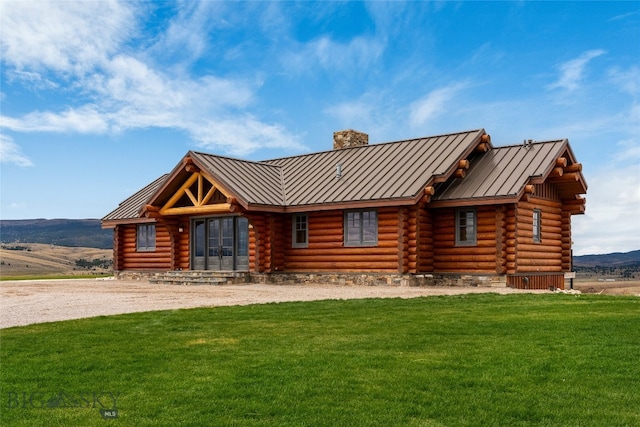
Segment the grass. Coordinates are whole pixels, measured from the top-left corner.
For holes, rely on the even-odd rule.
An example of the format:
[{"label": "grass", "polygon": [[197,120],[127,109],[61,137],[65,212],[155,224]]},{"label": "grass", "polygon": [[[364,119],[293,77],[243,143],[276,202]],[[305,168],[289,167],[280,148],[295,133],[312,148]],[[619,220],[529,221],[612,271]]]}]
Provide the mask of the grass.
[{"label": "grass", "polygon": [[[206,426],[640,426],[640,365],[638,361],[640,337],[640,298],[587,295],[485,295],[446,297],[307,302],[151,312],[11,328],[0,331],[1,391],[0,425],[15,426],[47,425]],[[113,409],[118,409],[118,420],[103,420],[98,409]],[[118,396],[113,406],[110,394]]]},{"label": "grass", "polygon": [[42,274],[26,275],[4,276],[0,276],[0,281],[6,281],[29,280],[47,280],[70,279],[91,279],[98,278],[113,277],[113,273],[98,273],[92,274],[89,273],[85,274]]}]

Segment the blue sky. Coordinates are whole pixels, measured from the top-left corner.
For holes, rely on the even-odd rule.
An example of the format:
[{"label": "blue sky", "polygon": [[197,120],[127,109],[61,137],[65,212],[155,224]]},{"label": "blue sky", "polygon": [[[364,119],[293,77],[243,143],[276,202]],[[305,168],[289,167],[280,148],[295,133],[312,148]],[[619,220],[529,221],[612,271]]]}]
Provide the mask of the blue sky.
[{"label": "blue sky", "polygon": [[481,128],[491,134],[494,145],[518,144],[523,141],[568,138],[589,184],[586,215],[573,217],[575,254],[602,253],[640,249],[640,2],[235,2],[1,1],[0,6],[1,89],[0,140],[1,178],[0,218],[101,218],[136,190],[173,168],[189,149],[255,160],[259,160],[331,149],[333,131],[352,128],[368,133],[372,143]]}]

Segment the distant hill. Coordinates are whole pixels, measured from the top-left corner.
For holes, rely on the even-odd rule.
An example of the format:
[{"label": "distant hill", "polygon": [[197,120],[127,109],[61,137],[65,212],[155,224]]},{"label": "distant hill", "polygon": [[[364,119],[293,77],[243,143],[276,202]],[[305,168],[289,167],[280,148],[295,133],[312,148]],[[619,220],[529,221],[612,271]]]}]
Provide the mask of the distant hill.
[{"label": "distant hill", "polygon": [[621,253],[614,253],[599,255],[594,255],[574,256],[573,261],[573,265],[577,267],[604,267],[617,268],[640,267],[640,250],[636,250],[631,252]]},{"label": "distant hill", "polygon": [[101,229],[100,219],[31,219],[27,220],[0,220],[0,243],[38,243],[72,247],[83,247],[103,249],[111,249],[113,244],[113,229]]}]

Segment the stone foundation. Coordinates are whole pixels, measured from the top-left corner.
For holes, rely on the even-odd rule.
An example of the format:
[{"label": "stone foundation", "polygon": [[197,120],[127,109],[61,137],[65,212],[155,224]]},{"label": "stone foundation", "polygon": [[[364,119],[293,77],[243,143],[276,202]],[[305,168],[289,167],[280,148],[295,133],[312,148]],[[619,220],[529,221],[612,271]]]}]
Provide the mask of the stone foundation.
[{"label": "stone foundation", "polygon": [[[369,273],[239,273],[222,273],[198,274],[202,272],[184,270],[186,271],[162,272],[120,271],[114,273],[117,280],[150,281],[160,284],[159,277],[168,275],[177,277],[173,281],[182,284],[207,284],[207,279],[211,277],[211,284],[224,284],[257,283],[276,285],[313,285],[324,284],[340,286],[466,286],[507,287],[507,278],[503,275],[476,275],[454,274],[415,274]],[[177,276],[185,275],[185,280],[179,280]],[[217,276],[224,276],[225,280],[218,280]]]},{"label": "stone foundation", "polygon": [[506,287],[506,276],[471,275],[451,274],[397,274],[375,273],[251,273],[251,281],[255,283],[261,283],[279,285],[330,284],[345,286],[471,286],[496,287]]},{"label": "stone foundation", "polygon": [[114,276],[116,280],[137,281],[148,281],[150,277],[157,273],[154,272],[122,271],[115,271]]}]

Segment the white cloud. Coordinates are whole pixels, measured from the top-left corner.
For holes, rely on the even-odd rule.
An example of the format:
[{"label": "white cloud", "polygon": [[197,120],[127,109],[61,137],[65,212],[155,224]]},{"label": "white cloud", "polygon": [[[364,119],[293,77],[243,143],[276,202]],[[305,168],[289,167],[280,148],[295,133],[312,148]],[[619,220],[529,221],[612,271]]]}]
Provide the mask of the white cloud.
[{"label": "white cloud", "polygon": [[385,44],[382,40],[374,37],[356,37],[345,43],[338,43],[325,35],[302,46],[294,46],[290,52],[282,55],[282,62],[284,67],[299,72],[304,71],[311,72],[319,67],[332,72],[343,72],[354,74],[370,68],[384,52]]},{"label": "white cloud", "polygon": [[626,70],[623,70],[617,67],[610,70],[609,75],[612,81],[625,92],[635,96],[640,95],[640,67],[634,66]]},{"label": "white cloud", "polygon": [[298,137],[287,132],[282,126],[266,124],[249,115],[226,120],[207,121],[200,126],[187,129],[203,148],[223,148],[231,154],[239,156],[246,155],[263,147],[268,148],[294,148],[301,151],[304,147],[298,143]]},{"label": "white cloud", "polygon": [[326,108],[324,112],[338,119],[342,126],[353,127],[360,123],[361,124],[366,123],[368,126],[373,120],[374,110],[380,108],[380,106],[374,107],[374,104],[365,100],[362,96],[361,98],[353,101],[341,103],[337,105]]},{"label": "white cloud", "polygon": [[574,91],[579,87],[582,80],[585,68],[591,60],[605,54],[607,52],[599,49],[597,50],[590,50],[584,53],[577,58],[573,59],[562,64],[558,67],[560,70],[560,76],[558,80],[547,87],[551,90],[558,89],[564,89],[570,91]]},{"label": "white cloud", "polygon": [[631,138],[626,140],[621,141],[617,144],[620,148],[613,157],[616,163],[623,164],[631,162],[635,162],[637,167],[636,174],[640,174],[640,135],[639,133],[636,139]]},{"label": "white cloud", "polygon": [[192,35],[194,26],[199,28],[208,25],[205,13],[200,8],[216,8],[207,1],[192,7],[189,2],[182,4],[178,15],[149,51],[133,53],[125,45],[134,32],[138,10],[128,2],[45,2],[41,3],[13,2],[3,8],[2,62],[12,68],[8,71],[25,81],[47,81],[41,76],[53,73],[70,82],[64,90],[78,92],[76,99],[87,99],[91,101],[67,106],[63,111],[34,111],[18,117],[2,116],[3,125],[16,132],[56,132],[100,134],[152,127],[180,129],[191,136],[202,146],[213,146],[226,152],[247,154],[262,147],[284,147],[300,149],[299,141],[279,126],[263,122],[245,111],[252,103],[257,83],[208,75],[192,78],[178,66],[160,68],[148,54],[180,50],[180,57],[189,61],[207,49],[204,37]]},{"label": "white cloud", "polygon": [[77,109],[68,109],[60,113],[44,112],[32,112],[18,119],[2,116],[2,122],[4,127],[13,131],[20,132],[67,132],[90,133],[102,133],[106,131],[108,127],[108,118],[100,112],[96,111],[95,106],[88,105]]},{"label": "white cloud", "polygon": [[32,161],[23,154],[18,146],[13,141],[10,137],[0,134],[0,163],[12,163],[24,167],[33,166]]},{"label": "white cloud", "polygon": [[640,10],[635,10],[637,11],[634,11],[618,15],[608,19],[607,22],[612,22],[626,19],[626,18],[640,14]]},{"label": "white cloud", "polygon": [[447,105],[457,94],[460,91],[466,87],[466,84],[455,84],[446,87],[435,89],[420,99],[414,102],[410,107],[410,124],[415,127],[421,126],[438,116],[450,110]]},{"label": "white cloud", "polygon": [[625,252],[640,249],[640,166],[636,163],[627,167],[607,168],[591,178],[587,196],[587,204],[585,216],[573,216],[573,229],[574,251],[575,255],[598,254],[620,251]]},{"label": "white cloud", "polygon": [[353,38],[347,43],[337,43],[326,37],[324,37],[312,43],[310,47],[322,66],[328,69],[360,69],[369,65],[374,62],[382,53],[384,49],[384,45],[378,40],[373,38],[357,37]]},{"label": "white cloud", "polygon": [[62,2],[40,1],[36,2],[22,1],[2,2],[2,13],[0,13],[0,25],[3,29],[0,47],[4,61],[19,70],[29,69],[39,72],[53,71],[76,74],[83,74],[104,61],[105,57],[116,52],[136,28],[135,11],[135,3],[111,1],[68,1]]},{"label": "white cloud", "polygon": [[177,6],[176,14],[170,21],[165,31],[159,34],[150,51],[157,55],[167,58],[174,56],[180,60],[176,62],[178,68],[183,65],[190,65],[190,62],[199,58],[211,48],[207,39],[212,27],[225,24],[219,22],[218,17],[224,9],[228,7],[224,2],[201,1],[197,2],[191,1],[178,1],[171,4]]}]

